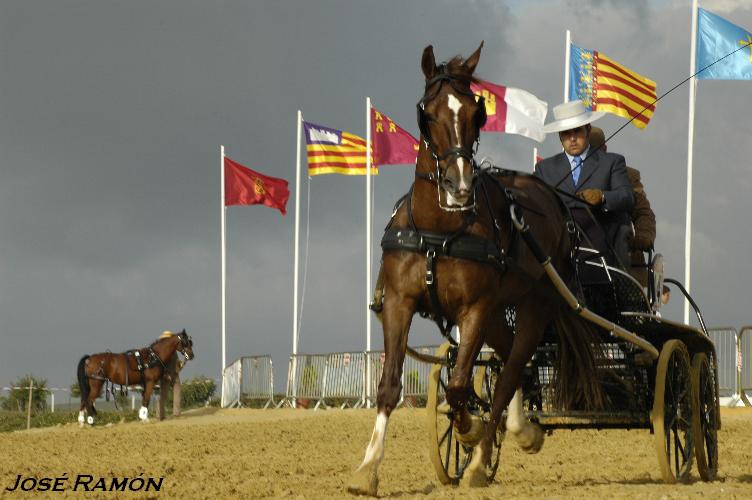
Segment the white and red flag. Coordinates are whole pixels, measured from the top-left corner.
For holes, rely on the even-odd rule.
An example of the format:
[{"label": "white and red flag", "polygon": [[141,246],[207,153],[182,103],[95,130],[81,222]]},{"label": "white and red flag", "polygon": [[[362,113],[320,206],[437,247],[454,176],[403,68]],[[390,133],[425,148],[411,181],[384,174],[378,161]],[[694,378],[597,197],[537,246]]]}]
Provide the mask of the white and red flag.
[{"label": "white and red flag", "polygon": [[529,92],[521,89],[504,86],[485,81],[480,81],[471,85],[471,89],[476,95],[483,96],[485,100],[487,119],[486,123],[482,130],[486,132],[501,132],[522,135],[542,143],[545,138],[543,130],[548,104]]}]

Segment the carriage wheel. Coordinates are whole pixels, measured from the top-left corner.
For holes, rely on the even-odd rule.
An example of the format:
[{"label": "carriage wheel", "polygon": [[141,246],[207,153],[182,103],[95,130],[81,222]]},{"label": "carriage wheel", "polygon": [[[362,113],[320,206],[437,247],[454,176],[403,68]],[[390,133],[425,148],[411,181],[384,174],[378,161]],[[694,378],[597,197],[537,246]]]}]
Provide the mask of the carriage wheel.
[{"label": "carriage wheel", "polygon": [[[472,459],[473,447],[464,445],[457,441],[453,425],[454,413],[446,399],[445,393],[453,368],[445,364],[434,364],[429,375],[428,396],[426,410],[427,414],[429,454],[441,484],[457,484]],[[490,403],[496,375],[491,368],[478,367],[473,381],[476,393],[482,396],[483,400]],[[498,468],[502,435],[498,430],[493,444],[491,465],[487,468],[488,481],[492,480]],[[447,355],[453,347],[446,343],[437,348],[436,356],[447,360]],[[470,408],[470,411],[481,416],[487,423],[491,412],[485,412],[477,408]]]},{"label": "carriage wheel", "polygon": [[[471,459],[472,449],[464,446],[457,441],[454,433],[453,422],[454,413],[446,399],[446,389],[451,376],[452,368],[446,364],[433,364],[429,375],[428,394],[426,409],[427,417],[429,454],[437,474],[439,481],[443,484],[457,484]],[[440,345],[436,352],[436,356],[443,359],[447,359],[447,355],[452,348],[448,342]]]},{"label": "carriage wheel", "polygon": [[715,373],[705,353],[696,353],[692,359],[691,374],[694,408],[692,429],[695,446],[695,454],[699,474],[704,481],[712,481],[716,477],[718,465],[718,441],[717,437],[718,421],[718,402],[716,390]]},{"label": "carriage wheel", "polygon": [[679,340],[671,339],[664,344],[658,360],[655,383],[655,393],[651,419],[655,436],[655,445],[663,480],[667,483],[688,480],[692,464],[693,450],[692,415],[693,406],[688,352],[684,344]]}]

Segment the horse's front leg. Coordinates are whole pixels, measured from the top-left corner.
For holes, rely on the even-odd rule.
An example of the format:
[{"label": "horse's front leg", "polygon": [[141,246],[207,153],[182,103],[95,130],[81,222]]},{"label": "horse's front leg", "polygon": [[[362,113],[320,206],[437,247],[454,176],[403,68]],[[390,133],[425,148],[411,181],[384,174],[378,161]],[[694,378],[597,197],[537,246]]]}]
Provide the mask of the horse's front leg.
[{"label": "horse's front leg", "polygon": [[410,324],[416,308],[416,301],[410,298],[396,295],[396,291],[390,291],[385,298],[382,320],[383,325],[385,356],[383,371],[379,385],[377,399],[377,417],[371,438],[366,450],[364,460],[354,473],[347,488],[350,493],[376,496],[378,488],[378,468],[383,458],[387,424],[390,414],[397,406],[402,388],[401,379]]}]

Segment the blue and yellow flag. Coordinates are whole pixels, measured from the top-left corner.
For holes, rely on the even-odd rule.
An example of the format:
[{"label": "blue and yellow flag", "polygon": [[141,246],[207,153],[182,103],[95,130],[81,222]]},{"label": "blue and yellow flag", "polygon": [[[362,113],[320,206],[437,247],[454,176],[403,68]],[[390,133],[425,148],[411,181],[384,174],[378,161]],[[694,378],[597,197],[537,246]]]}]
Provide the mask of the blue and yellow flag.
[{"label": "blue and yellow flag", "polygon": [[[696,51],[696,66],[698,70],[712,64],[708,69],[700,72],[695,78],[702,79],[739,80],[752,80],[752,33],[751,33],[712,13],[700,8],[698,12],[697,40]],[[725,58],[723,57],[741,48],[742,49]],[[712,63],[724,58],[715,64]]]},{"label": "blue and yellow flag", "polygon": [[[324,174],[367,175],[367,155],[366,142],[363,138],[335,129],[303,121],[307,146],[308,167],[310,176]],[[379,171],[372,163],[371,174],[376,175]]]}]

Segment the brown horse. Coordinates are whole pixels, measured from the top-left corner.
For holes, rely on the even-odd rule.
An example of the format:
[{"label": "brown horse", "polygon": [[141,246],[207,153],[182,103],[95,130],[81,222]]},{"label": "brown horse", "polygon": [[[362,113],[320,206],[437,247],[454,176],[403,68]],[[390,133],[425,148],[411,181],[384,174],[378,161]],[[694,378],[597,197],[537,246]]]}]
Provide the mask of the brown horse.
[{"label": "brown horse", "polygon": [[164,335],[147,347],[118,354],[108,352],[82,356],[78,364],[77,376],[81,393],[81,403],[78,421],[81,426],[86,422],[92,425],[96,414],[94,403],[106,381],[123,386],[138,384],[143,386],[142,405],[139,411],[139,418],[143,421],[148,421],[148,406],[154,386],[164,375],[168,364],[177,352],[181,352],[188,361],[194,358],[193,342],[190,336],[184,331],[171,335]]},{"label": "brown horse", "polygon": [[[382,242],[384,367],[378,390],[376,423],[362,463],[355,472],[347,489],[352,493],[376,495],[378,486],[378,467],[382,459],[388,419],[400,399],[402,369],[412,319],[416,311],[433,317],[448,336],[448,325],[456,324],[461,335],[456,363],[445,395],[455,414],[454,426],[463,443],[475,445],[472,461],[462,479],[472,485],[487,485],[486,466],[490,461],[491,444],[504,410],[516,394],[506,426],[524,448],[535,453],[543,443],[542,429],[523,418],[520,387],[522,370],[543,338],[545,328],[555,320],[564,354],[557,389],[561,386],[562,406],[597,407],[603,398],[594,377],[594,360],[589,340],[574,327],[576,319],[564,305],[530,247],[523,242],[511,221],[510,208],[524,213],[524,217],[540,247],[563,278],[572,280],[573,266],[570,258],[571,238],[567,228],[567,214],[555,192],[538,179],[529,175],[482,171],[473,159],[485,117],[485,103],[470,90],[483,43],[466,61],[458,56],[437,67],[431,45],[424,50],[421,65],[426,81],[424,96],[417,105],[421,142],[413,186],[393,217]],[[484,342],[498,352],[505,364],[495,386],[491,422],[486,426],[465,408],[472,391],[472,366]],[[503,314],[508,306],[516,308],[515,332],[508,327]],[[462,257],[462,248],[482,250]]]}]

